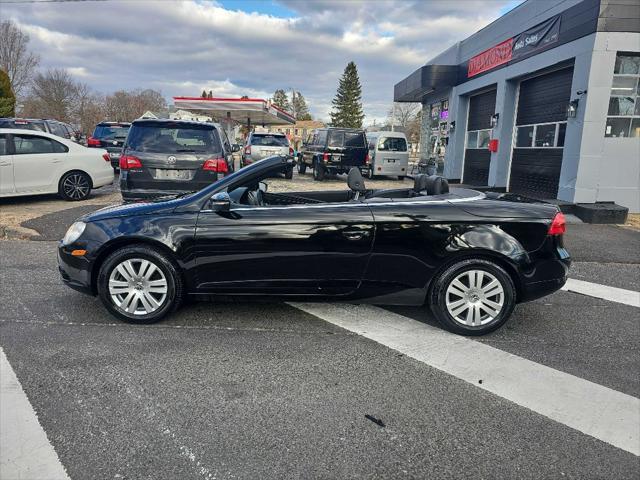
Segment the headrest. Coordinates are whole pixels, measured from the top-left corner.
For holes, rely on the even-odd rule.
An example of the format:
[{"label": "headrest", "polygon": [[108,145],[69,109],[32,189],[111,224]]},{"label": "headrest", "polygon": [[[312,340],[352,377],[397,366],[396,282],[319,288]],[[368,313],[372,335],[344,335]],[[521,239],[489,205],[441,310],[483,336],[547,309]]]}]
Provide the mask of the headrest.
[{"label": "headrest", "polygon": [[364,180],[360,171],[356,166],[350,169],[348,174],[347,181],[349,188],[353,191],[362,193],[366,192]]},{"label": "headrest", "polygon": [[415,176],[414,181],[414,192],[422,192],[422,194],[431,195],[437,195],[449,193],[449,185],[447,180],[443,176],[433,175],[429,176],[425,174],[420,174]]}]

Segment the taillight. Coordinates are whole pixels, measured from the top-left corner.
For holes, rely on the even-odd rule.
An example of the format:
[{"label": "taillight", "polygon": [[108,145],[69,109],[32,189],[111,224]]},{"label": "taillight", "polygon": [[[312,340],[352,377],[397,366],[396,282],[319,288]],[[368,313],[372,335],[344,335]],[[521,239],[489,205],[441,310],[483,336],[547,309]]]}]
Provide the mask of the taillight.
[{"label": "taillight", "polygon": [[87,140],[87,146],[90,147],[100,147],[101,145],[101,141],[92,137],[89,137]]},{"label": "taillight", "polygon": [[206,171],[210,171],[220,173],[228,173],[228,166],[226,160],[223,158],[213,158],[211,159],[207,159],[204,163],[202,169]]},{"label": "taillight", "polygon": [[108,153],[104,153],[102,156],[102,157],[106,162],[110,162],[111,161],[110,156]]},{"label": "taillight", "polygon": [[142,164],[139,158],[129,155],[121,155],[119,162],[119,167],[121,170],[125,170],[138,168],[142,168]]},{"label": "taillight", "polygon": [[294,149],[291,147],[289,147],[289,155],[292,156],[294,155]]},{"label": "taillight", "polygon": [[370,162],[370,157],[368,153],[365,156],[365,164],[367,164],[367,166]]},{"label": "taillight", "polygon": [[549,228],[548,233],[550,235],[563,235],[566,231],[566,223],[565,218],[562,212],[558,212],[554,217]]},{"label": "taillight", "polygon": [[249,145],[244,148],[244,154],[247,155],[251,155],[251,146]]},{"label": "taillight", "polygon": [[328,162],[330,159],[330,154],[325,152],[323,155],[323,160],[324,162]]}]

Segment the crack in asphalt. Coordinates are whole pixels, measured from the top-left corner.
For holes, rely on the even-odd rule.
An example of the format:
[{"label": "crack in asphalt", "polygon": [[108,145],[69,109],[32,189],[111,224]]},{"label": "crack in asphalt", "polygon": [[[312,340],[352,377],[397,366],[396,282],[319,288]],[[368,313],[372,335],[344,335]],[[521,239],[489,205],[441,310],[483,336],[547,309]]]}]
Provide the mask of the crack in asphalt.
[{"label": "crack in asphalt", "polygon": [[314,335],[358,336],[350,332],[318,331],[309,331],[293,329],[284,329],[257,327],[246,328],[240,327],[207,326],[187,325],[134,325],[123,323],[74,322],[40,321],[30,321],[10,319],[0,319],[0,323],[24,324],[54,326],[84,326],[107,327],[115,327],[133,329],[145,328],[146,329],[174,329],[197,330],[239,331],[246,332],[283,333],[288,333]]}]

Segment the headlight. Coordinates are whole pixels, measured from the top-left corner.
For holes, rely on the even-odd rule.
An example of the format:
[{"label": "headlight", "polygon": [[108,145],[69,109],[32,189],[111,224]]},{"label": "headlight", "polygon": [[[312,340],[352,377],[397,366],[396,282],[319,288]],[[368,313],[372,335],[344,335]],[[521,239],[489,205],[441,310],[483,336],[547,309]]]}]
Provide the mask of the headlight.
[{"label": "headlight", "polygon": [[85,229],[87,223],[81,222],[74,222],[69,228],[66,233],[63,239],[63,245],[69,245],[76,241],[81,236]]}]

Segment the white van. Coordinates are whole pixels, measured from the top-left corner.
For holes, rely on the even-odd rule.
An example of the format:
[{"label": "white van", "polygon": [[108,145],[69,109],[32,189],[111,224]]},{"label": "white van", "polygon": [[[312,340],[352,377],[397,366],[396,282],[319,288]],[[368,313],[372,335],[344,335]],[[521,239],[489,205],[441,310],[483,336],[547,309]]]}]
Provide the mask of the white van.
[{"label": "white van", "polygon": [[367,133],[370,162],[371,167],[368,171],[367,177],[372,178],[377,175],[386,176],[396,176],[402,180],[408,173],[408,169],[409,153],[405,134],[401,132],[381,131]]}]

